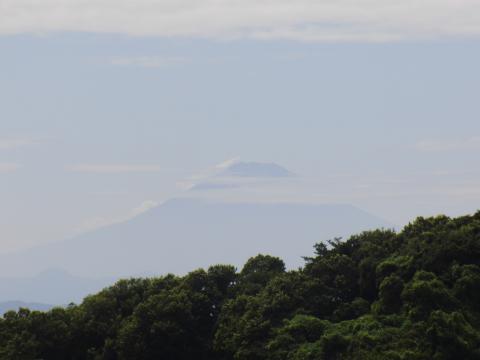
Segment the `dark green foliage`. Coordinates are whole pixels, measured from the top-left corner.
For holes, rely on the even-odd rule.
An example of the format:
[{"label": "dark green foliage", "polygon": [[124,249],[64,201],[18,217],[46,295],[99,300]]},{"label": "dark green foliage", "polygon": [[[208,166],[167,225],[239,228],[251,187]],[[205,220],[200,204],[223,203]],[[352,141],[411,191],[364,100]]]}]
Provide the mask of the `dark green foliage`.
[{"label": "dark green foliage", "polygon": [[404,288],[404,284],[402,280],[399,276],[395,275],[389,275],[383,279],[379,287],[379,301],[375,304],[377,309],[378,313],[390,314],[399,311],[402,305],[402,301],[401,296]]},{"label": "dark green foliage", "polygon": [[398,234],[389,230],[376,230],[353,236],[346,241],[335,240],[315,245],[315,256],[306,258],[305,268],[286,272],[283,260],[267,255],[259,255],[249,260],[240,272],[228,265],[218,265],[180,277],[169,275],[160,278],[123,280],[95,295],[87,297],[81,304],[44,312],[32,312],[26,309],[7,313],[0,321],[0,359],[28,360],[33,359],[72,360],[95,359],[118,360],[150,359],[171,360],[319,360],[328,359],[419,360],[480,359],[480,212],[474,215],[451,219],[445,216],[417,219]]},{"label": "dark green foliage", "polygon": [[281,259],[266,255],[259,255],[248,260],[241,272],[239,278],[238,290],[243,293],[248,294],[256,294],[264,288],[270,280],[276,277],[276,276],[285,272],[285,264]]}]

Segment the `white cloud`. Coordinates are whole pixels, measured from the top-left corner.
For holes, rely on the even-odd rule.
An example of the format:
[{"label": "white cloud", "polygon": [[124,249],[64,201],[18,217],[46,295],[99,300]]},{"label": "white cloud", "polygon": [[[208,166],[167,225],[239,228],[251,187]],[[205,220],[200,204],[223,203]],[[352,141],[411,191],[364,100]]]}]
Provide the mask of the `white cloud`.
[{"label": "white cloud", "polygon": [[231,166],[240,161],[240,159],[239,157],[235,157],[235,158],[230,159],[222,162],[220,163],[215,166],[216,169],[222,169],[222,170],[227,168]]},{"label": "white cloud", "polygon": [[94,217],[96,218],[91,218],[86,220],[73,231],[74,235],[76,235],[87,232],[104,227],[117,223],[118,222],[114,219],[101,217]]},{"label": "white cloud", "polygon": [[480,1],[474,0],[295,0],[141,0],[0,0],[0,34],[37,33],[46,33],[54,31],[79,31],[109,33],[118,33],[140,36],[187,36],[221,38],[231,38],[240,37],[270,39],[290,39],[304,41],[394,41],[406,39],[424,39],[448,36],[480,36]]},{"label": "white cloud", "polygon": [[76,165],[67,166],[66,170],[73,172],[87,173],[108,174],[131,173],[149,173],[162,171],[160,167],[156,165],[145,165],[123,164],[78,164]]},{"label": "white cloud", "polygon": [[0,150],[9,150],[23,147],[33,145],[36,143],[31,139],[27,138],[0,138]]},{"label": "white cloud", "polygon": [[196,184],[194,183],[204,179],[208,179],[218,175],[218,174],[241,160],[239,157],[235,157],[224,161],[214,166],[204,170],[203,172],[195,174],[191,176],[187,179],[179,182],[177,182],[177,186],[184,189],[189,189]]},{"label": "white cloud", "polygon": [[151,200],[146,200],[126,214],[114,217],[95,217],[87,220],[82,223],[79,227],[74,230],[74,233],[78,234],[90,231],[115,224],[122,223],[131,220],[144,213],[158,206],[159,204],[158,202]]},{"label": "white cloud", "polygon": [[421,141],[416,144],[416,148],[419,150],[429,152],[457,151],[480,150],[480,136],[473,137],[462,139],[440,140],[425,140]]},{"label": "white cloud", "polygon": [[228,190],[238,188],[242,185],[238,184],[224,183],[208,182],[209,181],[197,184],[193,184],[188,190],[195,191],[203,191]]},{"label": "white cloud", "polygon": [[182,57],[173,57],[151,56],[143,56],[139,57],[115,57],[109,60],[111,64],[117,66],[125,66],[138,67],[151,68],[168,67],[178,65],[186,64],[190,62],[189,59]]},{"label": "white cloud", "polygon": [[0,173],[11,173],[16,171],[20,169],[21,167],[21,165],[14,163],[0,163]]},{"label": "white cloud", "polygon": [[155,207],[156,207],[160,204],[157,202],[152,200],[149,200],[145,201],[137,207],[132,210],[130,218],[132,218],[144,213]]}]

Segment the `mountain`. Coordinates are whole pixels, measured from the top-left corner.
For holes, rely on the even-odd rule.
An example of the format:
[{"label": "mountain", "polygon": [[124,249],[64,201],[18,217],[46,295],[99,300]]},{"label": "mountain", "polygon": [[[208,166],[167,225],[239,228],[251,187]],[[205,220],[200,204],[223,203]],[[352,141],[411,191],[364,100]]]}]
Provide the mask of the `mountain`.
[{"label": "mountain", "polygon": [[320,245],[300,270],[287,271],[281,259],[267,255],[259,255],[249,259],[239,272],[229,265],[214,266],[205,271],[195,271],[183,276],[170,276],[152,279],[128,279],[118,282],[78,305],[43,313],[25,311],[0,320],[0,359],[103,359],[226,360],[332,359],[353,360],[365,359],[386,360],[410,359],[421,360],[479,360],[480,342],[480,211],[474,215],[451,218],[442,215],[429,218],[418,217],[398,233],[387,229],[367,232],[343,242],[333,242],[327,247]]},{"label": "mountain", "polygon": [[217,263],[229,263],[240,266],[250,257],[260,253],[269,253],[283,258],[289,268],[295,268],[303,264],[302,256],[311,256],[314,243],[340,236],[346,236],[364,230],[381,227],[392,227],[388,222],[350,205],[272,204],[244,203],[226,203],[184,198],[171,200],[129,221],[107,227],[64,241],[0,257],[0,273],[7,277],[32,276],[50,268],[63,269],[76,276],[96,278],[101,277],[126,277],[141,274],[149,275],[170,273],[183,274],[193,269]]},{"label": "mountain", "polygon": [[256,185],[260,185],[266,181],[276,181],[296,178],[294,173],[282,166],[275,163],[251,162],[240,161],[236,159],[232,159],[217,165],[206,174],[194,176],[194,181],[190,180],[188,188],[191,191],[205,191],[210,192],[216,190],[233,190],[247,187],[251,189]]}]

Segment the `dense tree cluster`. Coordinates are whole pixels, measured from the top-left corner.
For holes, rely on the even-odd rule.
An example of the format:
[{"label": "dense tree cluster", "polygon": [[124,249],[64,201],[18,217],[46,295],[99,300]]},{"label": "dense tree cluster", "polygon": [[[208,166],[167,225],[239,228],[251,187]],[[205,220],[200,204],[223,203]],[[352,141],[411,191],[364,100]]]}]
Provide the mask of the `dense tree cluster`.
[{"label": "dense tree cluster", "polygon": [[197,270],[183,277],[168,275],[160,278],[123,280],[95,295],[87,297],[82,304],[40,312],[23,309],[5,314],[0,321],[0,359],[65,359],[258,360],[385,359],[480,359],[480,212],[474,215],[452,219],[445,216],[419,218],[398,233],[388,230],[379,230],[362,233],[344,241],[336,240],[315,245],[315,255],[305,259],[305,267],[294,271],[286,271],[283,261],[275,257],[259,255],[249,260],[240,272],[228,265],[215,265],[206,270]]}]

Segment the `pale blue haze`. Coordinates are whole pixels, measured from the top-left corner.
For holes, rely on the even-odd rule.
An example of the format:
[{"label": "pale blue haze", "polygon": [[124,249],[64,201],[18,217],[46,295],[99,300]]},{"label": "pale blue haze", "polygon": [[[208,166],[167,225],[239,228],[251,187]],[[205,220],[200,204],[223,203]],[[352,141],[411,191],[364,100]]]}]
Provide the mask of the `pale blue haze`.
[{"label": "pale blue haze", "polygon": [[[452,38],[379,44],[359,43],[309,43],[281,40],[215,40],[183,38],[141,37],[79,33],[52,33],[44,35],[5,35],[0,38],[0,165],[0,238],[0,251],[4,252],[68,238],[80,232],[130,216],[132,210],[145,202],[160,203],[173,197],[185,196],[184,182],[224,161],[238,156],[245,161],[275,162],[298,175],[297,183],[287,185],[277,192],[301,202],[352,204],[400,226],[416,215],[444,213],[455,215],[475,211],[480,203],[480,172],[477,167],[480,148],[480,109],[478,101],[480,78],[480,47],[477,40]],[[11,144],[23,140],[32,144]],[[111,166],[102,173],[100,166]],[[2,148],[2,140],[11,145]]]}]

